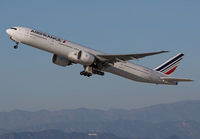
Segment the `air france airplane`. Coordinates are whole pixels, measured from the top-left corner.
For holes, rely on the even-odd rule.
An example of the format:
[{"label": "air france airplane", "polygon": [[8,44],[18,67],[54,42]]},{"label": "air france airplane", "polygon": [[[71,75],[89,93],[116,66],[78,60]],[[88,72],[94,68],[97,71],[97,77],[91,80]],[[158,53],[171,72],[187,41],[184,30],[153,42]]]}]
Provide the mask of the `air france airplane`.
[{"label": "air france airplane", "polygon": [[80,45],[45,33],[41,32],[37,30],[24,27],[13,27],[6,30],[7,34],[9,35],[11,40],[13,40],[16,44],[14,47],[15,49],[18,48],[18,44],[21,43],[43,50],[49,52],[53,54],[52,61],[55,64],[61,66],[68,66],[74,64],[79,64],[83,65],[84,69],[80,74],[89,77],[95,74],[103,76],[105,71],[131,80],[141,82],[157,84],[161,84],[176,85],[182,81],[191,81],[193,80],[182,78],[175,78],[168,75],[174,72],[180,62],[183,58],[184,54],[180,53],[173,57],[154,69],[150,69],[127,61],[132,60],[136,60],[148,56],[164,53],[168,51],[161,51],[148,53],[130,54],[124,54],[120,55],[112,54],[113,55],[103,53]]}]

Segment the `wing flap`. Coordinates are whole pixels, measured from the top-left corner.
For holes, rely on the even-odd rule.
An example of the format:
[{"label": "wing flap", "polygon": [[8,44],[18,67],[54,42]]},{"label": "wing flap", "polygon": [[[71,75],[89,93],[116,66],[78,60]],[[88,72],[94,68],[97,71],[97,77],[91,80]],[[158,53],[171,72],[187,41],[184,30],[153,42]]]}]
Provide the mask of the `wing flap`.
[{"label": "wing flap", "polygon": [[97,55],[95,56],[101,60],[101,61],[114,63],[115,62],[123,61],[134,60],[148,56],[150,56],[154,55],[169,52],[167,51],[157,51],[159,52],[144,53],[137,54],[133,54],[117,55]]},{"label": "wing flap", "polygon": [[181,78],[167,77],[162,77],[160,78],[166,81],[171,82],[177,81],[175,82],[181,82],[194,81],[194,80],[189,79],[185,78]]}]

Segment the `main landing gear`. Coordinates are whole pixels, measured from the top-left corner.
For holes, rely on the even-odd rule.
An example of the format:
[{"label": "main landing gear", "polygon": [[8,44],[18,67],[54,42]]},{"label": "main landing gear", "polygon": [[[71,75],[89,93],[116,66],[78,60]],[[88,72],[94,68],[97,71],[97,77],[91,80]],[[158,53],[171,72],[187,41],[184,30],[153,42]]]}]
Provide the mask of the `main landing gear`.
[{"label": "main landing gear", "polygon": [[80,75],[83,75],[89,77],[93,75],[91,74],[95,74],[99,75],[104,76],[104,72],[94,69],[92,68],[94,67],[88,66],[83,68],[85,68],[85,70],[81,72],[80,71]]},{"label": "main landing gear", "polygon": [[88,77],[92,76],[92,73],[86,72],[87,71],[83,71],[79,73],[81,74],[79,75],[83,75]]},{"label": "main landing gear", "polygon": [[104,76],[104,72],[96,70],[93,70],[93,73],[99,75]]}]

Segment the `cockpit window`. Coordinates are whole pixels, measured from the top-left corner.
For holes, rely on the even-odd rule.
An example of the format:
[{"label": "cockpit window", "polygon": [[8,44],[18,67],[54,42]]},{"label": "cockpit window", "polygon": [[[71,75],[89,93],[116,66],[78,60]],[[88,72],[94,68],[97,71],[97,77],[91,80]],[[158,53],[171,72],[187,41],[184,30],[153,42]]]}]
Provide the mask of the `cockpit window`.
[{"label": "cockpit window", "polygon": [[10,28],[16,30],[18,29],[16,28]]}]

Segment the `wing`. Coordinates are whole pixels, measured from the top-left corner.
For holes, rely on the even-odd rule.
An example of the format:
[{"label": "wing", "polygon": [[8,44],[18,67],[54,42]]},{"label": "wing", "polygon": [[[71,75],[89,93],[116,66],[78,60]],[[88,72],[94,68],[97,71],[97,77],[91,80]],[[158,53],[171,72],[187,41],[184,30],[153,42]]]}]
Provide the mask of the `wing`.
[{"label": "wing", "polygon": [[184,78],[180,78],[166,77],[162,77],[160,78],[166,81],[171,82],[175,81],[180,82],[192,81],[194,80]]},{"label": "wing", "polygon": [[167,51],[159,51],[159,52],[143,53],[137,54],[133,54],[117,55],[96,55],[96,56],[100,61],[104,62],[113,63],[121,61],[135,60],[136,59],[142,58],[148,56],[159,54],[169,52]]}]

